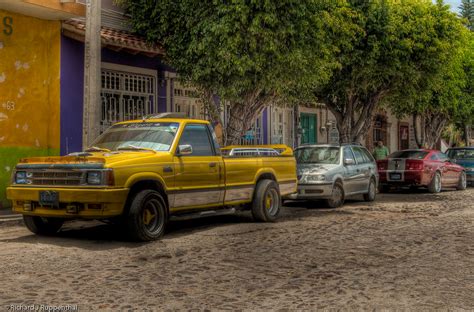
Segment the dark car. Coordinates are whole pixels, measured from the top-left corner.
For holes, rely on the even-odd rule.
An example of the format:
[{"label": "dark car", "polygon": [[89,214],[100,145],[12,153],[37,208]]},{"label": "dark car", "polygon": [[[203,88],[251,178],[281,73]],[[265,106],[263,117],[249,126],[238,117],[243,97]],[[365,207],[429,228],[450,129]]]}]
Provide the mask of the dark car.
[{"label": "dark car", "polygon": [[460,147],[458,148],[450,148],[446,153],[451,160],[453,162],[465,168],[467,178],[467,182],[474,186],[474,147]]},{"label": "dark car", "polygon": [[406,186],[415,188],[420,187],[426,187],[432,193],[438,193],[444,188],[456,188],[460,190],[466,189],[467,182],[465,169],[457,164],[451,162],[447,155],[439,151],[435,150],[417,149],[419,150],[404,150],[393,153],[386,159],[377,161],[377,165],[379,174],[379,189],[382,193],[388,191],[390,187],[395,186],[399,187]]}]

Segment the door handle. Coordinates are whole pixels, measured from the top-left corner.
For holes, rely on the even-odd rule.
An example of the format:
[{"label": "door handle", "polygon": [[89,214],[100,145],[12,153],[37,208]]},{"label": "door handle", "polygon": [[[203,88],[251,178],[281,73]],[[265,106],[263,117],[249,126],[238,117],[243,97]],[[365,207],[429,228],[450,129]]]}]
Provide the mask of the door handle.
[{"label": "door handle", "polygon": [[211,163],[209,163],[209,167],[212,168],[216,167],[217,163],[213,162]]}]

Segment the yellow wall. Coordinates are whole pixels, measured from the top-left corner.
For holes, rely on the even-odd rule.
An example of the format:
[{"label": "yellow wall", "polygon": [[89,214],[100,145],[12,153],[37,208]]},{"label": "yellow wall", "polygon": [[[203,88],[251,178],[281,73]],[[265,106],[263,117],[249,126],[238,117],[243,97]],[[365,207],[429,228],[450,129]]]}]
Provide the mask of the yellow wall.
[{"label": "yellow wall", "polygon": [[5,203],[4,189],[16,162],[21,157],[39,155],[51,155],[59,153],[60,80],[60,40],[61,26],[59,21],[48,21],[0,10],[0,202]]}]

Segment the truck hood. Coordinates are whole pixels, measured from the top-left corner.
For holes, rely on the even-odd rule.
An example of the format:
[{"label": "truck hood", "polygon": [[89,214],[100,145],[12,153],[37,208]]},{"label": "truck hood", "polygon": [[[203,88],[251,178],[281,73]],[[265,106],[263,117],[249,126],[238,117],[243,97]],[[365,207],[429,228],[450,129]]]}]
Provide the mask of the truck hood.
[{"label": "truck hood", "polygon": [[65,156],[57,156],[35,157],[21,159],[17,165],[17,169],[37,168],[40,169],[88,169],[113,168],[130,162],[136,163],[137,159],[142,159],[153,158],[154,163],[160,160],[156,158],[161,156],[164,157],[167,153],[162,152],[142,151],[115,151],[111,152],[91,152],[75,153]]}]

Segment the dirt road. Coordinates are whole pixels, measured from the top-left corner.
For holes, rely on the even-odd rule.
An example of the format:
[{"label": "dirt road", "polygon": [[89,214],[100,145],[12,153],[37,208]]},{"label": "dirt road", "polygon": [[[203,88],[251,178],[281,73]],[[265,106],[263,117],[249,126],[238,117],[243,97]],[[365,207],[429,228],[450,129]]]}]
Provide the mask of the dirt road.
[{"label": "dirt road", "polygon": [[112,227],[98,223],[74,223],[67,225],[56,238],[35,237],[22,226],[0,225],[0,311],[16,305],[47,304],[53,306],[77,304],[79,311],[102,310],[174,310],[178,309],[309,310],[328,308],[345,309],[393,309],[428,310],[439,309],[474,310],[474,188],[460,192],[446,192],[436,195],[419,192],[400,192],[380,196],[376,202],[369,204],[356,200],[337,210],[323,209],[319,206],[290,203],[279,222],[272,224],[254,223],[247,214],[172,222],[166,235],[161,241],[144,244],[131,243],[116,238],[119,234]]}]

